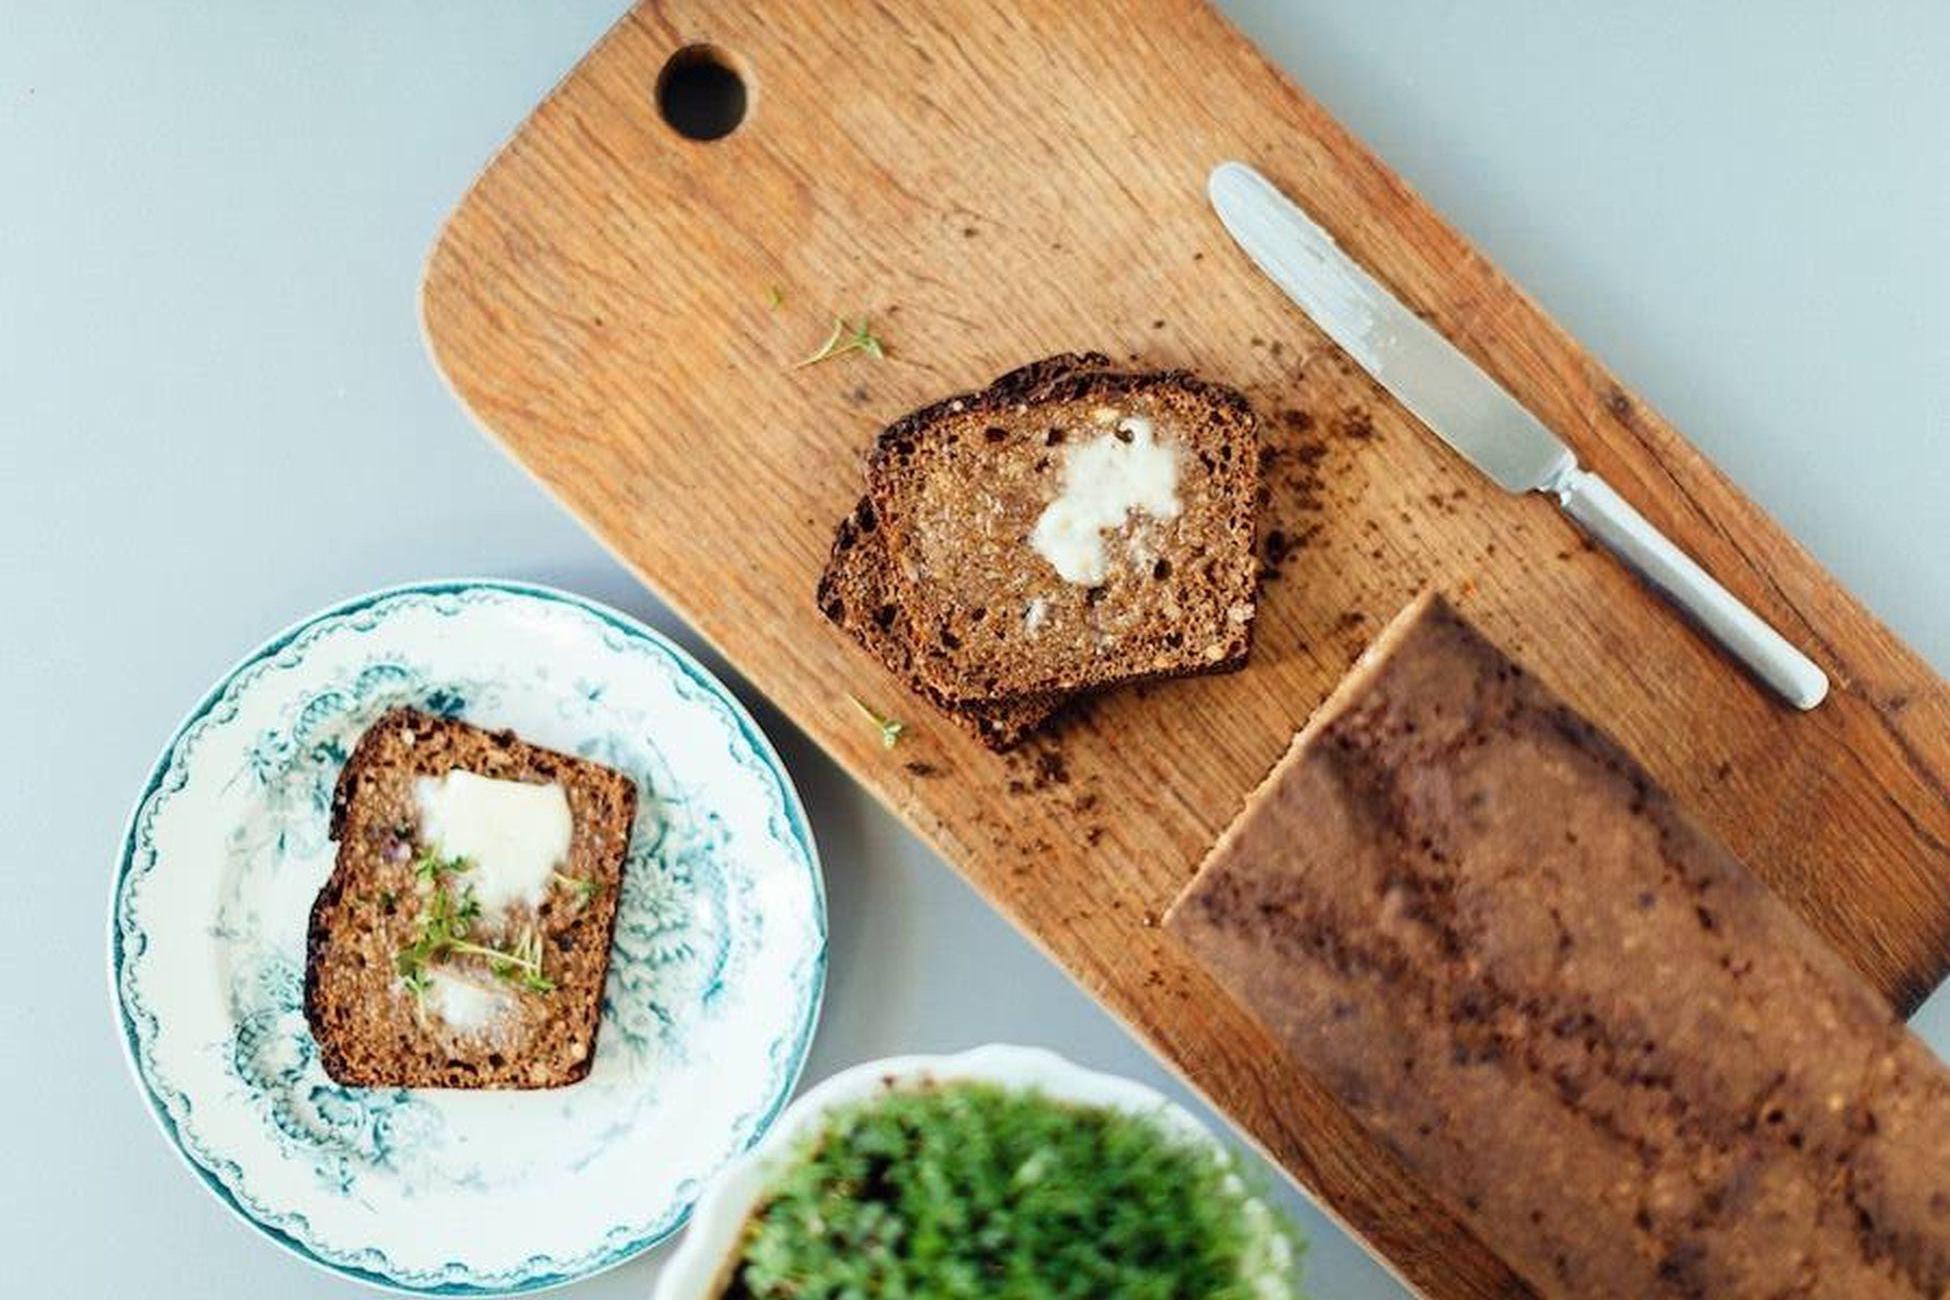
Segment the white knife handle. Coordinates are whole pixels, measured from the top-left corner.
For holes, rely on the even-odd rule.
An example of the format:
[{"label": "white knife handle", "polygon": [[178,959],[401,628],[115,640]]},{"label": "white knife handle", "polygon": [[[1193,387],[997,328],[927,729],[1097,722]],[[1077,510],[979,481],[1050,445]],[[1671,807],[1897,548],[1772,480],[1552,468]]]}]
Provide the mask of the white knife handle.
[{"label": "white knife handle", "polygon": [[1565,512],[1595,538],[1663,592],[1749,670],[1798,709],[1812,709],[1825,697],[1830,683],[1822,670],[1716,581],[1596,474],[1572,466],[1550,485]]}]

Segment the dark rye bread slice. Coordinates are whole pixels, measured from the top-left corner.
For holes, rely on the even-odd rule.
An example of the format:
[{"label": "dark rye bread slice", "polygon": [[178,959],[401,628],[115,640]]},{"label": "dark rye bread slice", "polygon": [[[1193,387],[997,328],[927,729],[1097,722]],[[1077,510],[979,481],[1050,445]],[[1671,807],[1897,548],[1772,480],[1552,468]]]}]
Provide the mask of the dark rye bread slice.
[{"label": "dark rye bread slice", "polygon": [[[603,991],[637,797],[633,780],[612,768],[526,743],[507,731],[489,731],[455,720],[398,707],[370,725],[340,772],[332,805],[331,834],[338,846],[334,870],[315,900],[310,918],[305,986],[305,1013],[328,1075],[341,1084],[374,1087],[545,1088],[575,1083],[587,1075],[594,1057]],[[533,926],[541,941],[543,972],[554,988],[541,993],[498,978],[480,956],[453,955],[430,968],[489,991],[497,1011],[484,1028],[455,1028],[401,980],[397,957],[414,941],[430,897],[414,866],[424,848],[413,782],[456,769],[498,779],[560,784],[569,804],[573,832],[561,876],[594,883],[583,890],[558,881],[535,914],[519,904],[498,925],[482,924],[468,938],[504,947],[510,933]],[[464,887],[465,873],[449,878]]]},{"label": "dark rye bread slice", "polygon": [[945,698],[915,673],[908,618],[889,590],[887,558],[870,500],[862,498],[852,515],[843,520],[836,533],[831,556],[818,586],[817,600],[824,615],[845,630],[889,670],[971,732],[988,747],[999,752],[1014,747],[1062,706],[1065,696],[1034,696],[992,704],[973,702],[959,705]]},{"label": "dark rye bread slice", "polygon": [[[1061,707],[1066,697],[1059,695],[1035,696],[993,704],[973,702],[957,706],[915,673],[910,624],[890,587],[888,560],[870,498],[862,498],[852,513],[841,522],[817,590],[817,603],[826,617],[850,633],[877,660],[992,749],[1004,752],[1017,744]],[[1111,358],[1101,353],[1062,353],[1006,373],[993,384],[1027,396],[1037,395],[1056,379],[1079,372],[1111,369]]]},{"label": "dark rye bread slice", "polygon": [[[947,700],[990,702],[1098,689],[1120,682],[1237,668],[1248,653],[1258,573],[1253,541],[1260,483],[1255,417],[1241,394],[1179,371],[1131,374],[1094,370],[1039,373],[1031,366],[983,390],[938,402],[898,421],[881,435],[870,458],[868,480],[897,603],[907,614],[917,676]],[[1139,510],[1103,532],[1105,571],[1089,582],[1069,581],[1030,543],[1039,519],[1064,490],[1066,457],[1101,438],[1132,443],[1131,419],[1144,419],[1175,461],[1177,514],[1165,520]]]},{"label": "dark rye bread slice", "polygon": [[1950,1073],[1846,963],[1682,810],[1626,751],[1554,697],[1440,601],[1412,605],[1323,706],[1219,842],[1166,924],[1386,1147],[1543,1297],[1936,1297],[1950,1294]]}]

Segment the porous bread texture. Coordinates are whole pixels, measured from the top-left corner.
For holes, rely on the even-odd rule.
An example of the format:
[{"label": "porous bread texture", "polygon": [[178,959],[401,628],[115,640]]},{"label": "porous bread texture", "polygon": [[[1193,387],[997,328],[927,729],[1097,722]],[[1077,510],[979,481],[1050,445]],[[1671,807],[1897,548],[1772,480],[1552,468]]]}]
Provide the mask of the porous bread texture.
[{"label": "porous bread texture", "polygon": [[956,703],[945,698],[915,671],[909,620],[889,589],[887,556],[870,500],[863,498],[837,531],[829,560],[816,595],[823,614],[846,631],[889,670],[993,750],[1004,751],[1012,748],[1063,706],[1066,697],[1058,695],[1032,696],[992,704],[981,702]]},{"label": "porous bread texture", "polygon": [[[1030,393],[1008,376],[988,389],[929,406],[897,422],[881,435],[869,461],[869,494],[887,561],[891,602],[905,614],[915,674],[942,698],[956,704],[991,703],[1096,690],[1123,682],[1224,670],[1242,665],[1250,647],[1258,573],[1254,539],[1260,479],[1256,423],[1250,406],[1240,394],[1182,372],[1126,373],[1085,369],[1042,379]],[[1063,492],[1069,452],[1095,438],[1130,439],[1133,420],[1148,422],[1152,439],[1175,456],[1177,512],[1167,519],[1136,510],[1102,536],[1108,565],[1100,580],[1088,585],[1067,581],[1029,542],[1043,513]]]},{"label": "porous bread texture", "polygon": [[[454,719],[398,707],[369,726],[341,771],[334,793],[330,833],[337,842],[336,865],[310,911],[304,1009],[327,1074],[341,1084],[372,1087],[547,1088],[578,1082],[594,1061],[603,992],[637,798],[634,781],[610,767],[526,743],[507,731],[491,732]],[[424,849],[413,782],[459,769],[498,779],[560,784],[569,804],[572,826],[569,853],[537,913],[520,906],[499,922],[483,921],[476,939],[503,944],[518,930],[538,933],[549,992],[535,991],[497,976],[483,957],[454,955],[432,968],[444,978],[459,978],[491,1000],[494,1013],[481,1025],[450,1023],[401,980],[397,957],[413,942],[430,895],[414,866]]]}]

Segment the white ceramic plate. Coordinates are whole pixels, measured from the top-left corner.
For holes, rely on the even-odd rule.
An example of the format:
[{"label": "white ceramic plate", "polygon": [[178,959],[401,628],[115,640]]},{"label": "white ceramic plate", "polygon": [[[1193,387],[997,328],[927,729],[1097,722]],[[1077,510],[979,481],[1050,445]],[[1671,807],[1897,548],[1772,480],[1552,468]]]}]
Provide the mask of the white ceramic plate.
[{"label": "white ceramic plate", "polygon": [[[209,692],[167,746],[131,818],[114,891],[109,951],[115,1003],[132,1066],[163,1131],[214,1194],[275,1240],[317,1264],[380,1287],[443,1295],[502,1294],[555,1286],[617,1264],[678,1230],[708,1178],[763,1136],[797,1082],[825,983],[825,914],[821,876],[801,806],[774,752],[740,704],[684,651],[624,615],[562,592],[505,582],[445,582],[390,589],[327,609],[265,643]],[[612,764],[637,778],[641,799],[625,880],[596,1060],[588,1080],[563,1090],[528,1092],[383,1091],[340,1087],[324,1076],[300,1006],[308,908],[334,861],[326,827],[333,780],[364,727],[388,707],[403,703],[518,732],[528,740]]]},{"label": "white ceramic plate", "polygon": [[[1013,1089],[1037,1090],[1047,1096],[1085,1106],[1104,1107],[1149,1117],[1161,1125],[1200,1142],[1217,1143],[1209,1130],[1192,1115],[1150,1087],[1116,1076],[1087,1070],[1046,1049],[992,1043],[953,1056],[910,1055],[870,1061],[828,1077],[795,1099],[761,1143],[721,1172],[699,1200],[695,1220],[660,1275],[653,1300],[707,1300],[722,1284],[746,1223],[760,1201],[771,1178],[821,1126],[832,1109],[925,1082],[982,1081]],[[1264,1202],[1249,1200],[1246,1212],[1260,1224],[1259,1247],[1251,1264],[1262,1294],[1276,1298],[1293,1294],[1289,1279],[1298,1265],[1285,1236],[1278,1231]]]}]

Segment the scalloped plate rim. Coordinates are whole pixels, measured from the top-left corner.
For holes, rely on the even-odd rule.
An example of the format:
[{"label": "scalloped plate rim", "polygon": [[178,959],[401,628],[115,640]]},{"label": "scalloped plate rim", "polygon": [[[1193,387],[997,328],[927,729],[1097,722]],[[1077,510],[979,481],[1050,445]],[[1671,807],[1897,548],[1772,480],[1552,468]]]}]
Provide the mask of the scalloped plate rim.
[{"label": "scalloped plate rim", "polygon": [[483,589],[566,604],[658,647],[721,700],[776,777],[794,836],[806,853],[819,939],[806,1020],[781,1088],[736,1159],[761,1143],[790,1103],[804,1073],[823,1008],[830,957],[824,868],[799,792],[776,748],[740,699],[696,657],[665,634],[613,606],[549,584],[495,576],[405,581],[336,600],[284,625],[232,662],[173,726],[132,803],[118,840],[107,906],[106,989],[123,1061],[149,1114],[180,1163],[241,1222],[318,1271],[392,1294],[416,1296],[513,1296],[547,1292],[605,1273],[678,1236],[697,1210],[696,1197],[670,1223],[578,1270],[538,1275],[511,1288],[460,1282],[417,1287],[384,1274],[323,1258],[306,1242],[250,1213],[212,1171],[192,1156],[137,1059],[136,1030],[120,991],[125,945],[118,916],[142,811],[159,788],[186,731],[218,705],[241,674],[326,619],[350,615],[395,596],[410,594],[443,595]]}]

